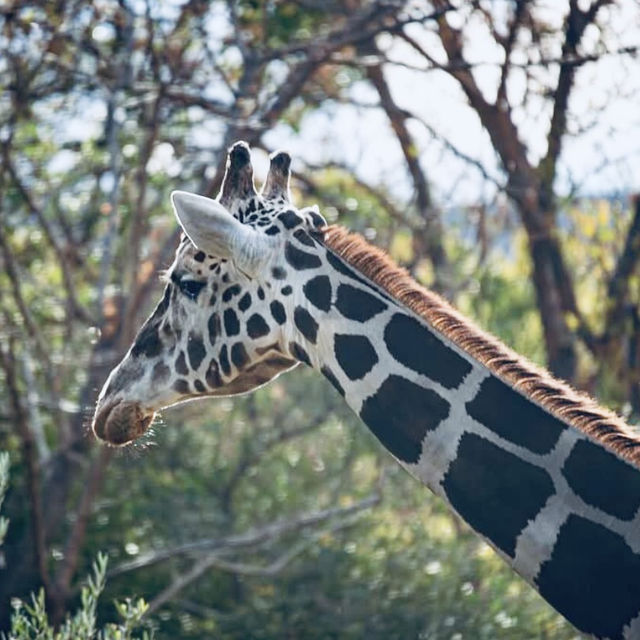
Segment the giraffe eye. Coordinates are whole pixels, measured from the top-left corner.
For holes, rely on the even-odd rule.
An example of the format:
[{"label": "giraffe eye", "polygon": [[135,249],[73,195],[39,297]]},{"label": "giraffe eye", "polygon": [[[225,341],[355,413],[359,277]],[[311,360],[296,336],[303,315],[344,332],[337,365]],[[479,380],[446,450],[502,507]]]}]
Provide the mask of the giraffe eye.
[{"label": "giraffe eye", "polygon": [[199,294],[205,285],[205,282],[198,281],[194,280],[181,280],[178,284],[180,291],[192,300],[196,300]]}]

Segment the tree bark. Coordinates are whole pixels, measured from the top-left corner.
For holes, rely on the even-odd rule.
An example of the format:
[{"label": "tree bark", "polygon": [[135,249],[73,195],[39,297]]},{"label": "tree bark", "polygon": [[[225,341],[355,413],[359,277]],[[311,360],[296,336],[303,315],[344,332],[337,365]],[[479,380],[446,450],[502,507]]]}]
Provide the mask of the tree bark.
[{"label": "tree bark", "polygon": [[[562,62],[554,95],[553,111],[547,139],[547,153],[536,168],[527,159],[527,150],[520,138],[511,113],[504,88],[508,71],[508,59],[516,21],[522,21],[524,6],[519,3],[512,19],[510,35],[503,44],[505,56],[501,83],[494,103],[489,102],[482,93],[463,54],[463,35],[461,31],[450,26],[445,15],[438,19],[438,33],[449,62],[446,71],[457,80],[489,136],[508,177],[507,192],[517,208],[527,234],[532,268],[531,275],[544,334],[548,368],[557,376],[575,383],[577,374],[576,333],[570,327],[567,319],[570,314],[579,317],[571,274],[567,267],[557,235],[556,207],[554,187],[557,162],[566,128],[568,101],[574,82],[576,65],[569,61]],[[564,30],[563,58],[575,54],[586,27],[595,20],[598,10],[610,0],[595,0],[586,12],[579,9],[577,0],[571,0]],[[432,62],[432,58],[414,42],[410,43]]]}]

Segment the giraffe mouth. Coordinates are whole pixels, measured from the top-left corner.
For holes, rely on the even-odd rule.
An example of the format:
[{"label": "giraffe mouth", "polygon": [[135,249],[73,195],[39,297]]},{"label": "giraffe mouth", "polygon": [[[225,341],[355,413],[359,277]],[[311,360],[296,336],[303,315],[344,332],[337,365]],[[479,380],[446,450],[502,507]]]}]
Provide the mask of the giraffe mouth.
[{"label": "giraffe mouth", "polygon": [[155,413],[147,411],[138,403],[118,401],[97,409],[91,428],[98,439],[115,446],[122,446],[135,440],[145,433],[153,420]]}]

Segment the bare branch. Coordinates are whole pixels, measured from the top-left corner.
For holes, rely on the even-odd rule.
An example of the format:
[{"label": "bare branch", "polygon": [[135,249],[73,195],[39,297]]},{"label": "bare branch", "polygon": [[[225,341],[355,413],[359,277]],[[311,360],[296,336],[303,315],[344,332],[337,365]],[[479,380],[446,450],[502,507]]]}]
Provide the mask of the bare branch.
[{"label": "bare branch", "polygon": [[102,483],[105,470],[113,454],[113,449],[102,447],[98,453],[97,459],[92,465],[77,508],[72,529],[67,541],[63,562],[56,575],[56,585],[62,594],[61,599],[66,599],[69,593],[70,584],[78,564],[89,518],[94,501]]},{"label": "bare branch", "polygon": [[380,495],[376,493],[347,507],[336,507],[303,513],[291,518],[276,521],[267,525],[250,530],[244,533],[220,538],[208,538],[170,548],[141,555],[134,560],[120,565],[107,573],[108,578],[149,566],[178,555],[182,555],[204,550],[214,549],[217,553],[226,552],[236,549],[255,547],[265,542],[274,540],[284,535],[310,527],[333,518],[342,518],[375,506],[380,500]]},{"label": "bare branch", "polygon": [[[422,234],[417,237],[423,240],[421,247],[416,247],[420,254],[428,255],[433,265],[435,277],[434,288],[441,291],[447,288],[449,266],[442,239],[442,231],[440,217],[432,202],[428,184],[419,162],[416,143],[413,139],[406,125],[406,113],[394,102],[389,88],[384,77],[382,66],[366,67],[366,74],[378,93],[382,107],[386,114],[401,148],[415,188],[417,209],[420,217],[424,222],[424,228]],[[367,54],[377,54],[378,50],[374,41],[362,45],[360,50]]]},{"label": "bare branch", "polygon": [[49,361],[48,352],[45,348],[43,339],[36,325],[29,309],[23,297],[20,285],[21,279],[18,273],[16,264],[5,235],[5,230],[3,226],[0,226],[0,249],[14,300],[17,308],[23,321],[26,332],[34,342],[39,356],[43,359],[44,363],[47,367],[51,366]]},{"label": "bare branch", "polygon": [[17,173],[9,154],[8,148],[3,144],[3,154],[4,164],[10,175],[14,184],[22,198],[31,212],[36,218],[42,228],[46,238],[53,249],[61,269],[64,282],[71,315],[85,322],[91,322],[90,318],[86,310],[81,306],[76,297],[74,284],[70,269],[65,255],[56,238],[52,228],[42,211],[35,203],[29,190],[25,187]]},{"label": "bare branch", "polygon": [[[255,565],[227,560],[218,552],[211,553],[196,561],[187,572],[178,576],[175,580],[150,602],[147,614],[152,613],[172,599],[184,588],[195,581],[207,571],[212,568],[231,573],[252,576],[272,576],[278,574],[293,560],[313,544],[319,537],[328,531],[323,529],[315,532],[309,538],[294,545],[266,566]],[[335,532],[350,526],[354,523],[354,514],[353,509],[348,517],[341,520],[328,528],[329,532]],[[358,504],[360,510],[367,508],[379,500],[377,496],[372,497]]]},{"label": "bare branch", "polygon": [[608,282],[607,293],[609,303],[605,325],[605,342],[619,336],[620,325],[627,309],[630,280],[640,260],[640,196],[636,195],[633,199],[633,217],[628,230],[623,250],[618,259],[614,270]]},{"label": "bare branch", "polygon": [[506,39],[503,43],[504,55],[504,60],[501,70],[501,75],[496,97],[496,102],[498,105],[503,104],[507,107],[506,85],[511,66],[511,55],[513,47],[517,39],[518,33],[525,16],[525,11],[528,0],[516,0],[514,12],[509,27],[509,31]]},{"label": "bare branch", "polygon": [[392,2],[382,2],[378,0],[369,3],[363,3],[362,7],[352,13],[343,24],[323,37],[294,43],[283,47],[265,52],[264,56],[265,60],[282,59],[293,54],[303,53],[310,58],[318,61],[326,59],[329,54],[344,47],[370,41],[373,37],[384,31],[391,32],[399,31],[409,24],[426,23],[437,19],[456,9],[443,0],[437,9],[421,16],[410,16],[403,18],[398,16],[399,6]]},{"label": "bare branch", "polygon": [[31,525],[34,548],[34,554],[40,577],[46,589],[50,587],[50,578],[47,561],[48,556],[42,507],[40,473],[35,442],[21,399],[21,394],[17,377],[17,368],[11,340],[6,347],[0,346],[0,363],[5,375],[5,381],[13,414],[15,418],[15,426],[21,445],[23,457],[27,472],[27,479],[29,498],[29,504],[31,511]]},{"label": "bare branch", "polygon": [[[547,152],[545,156],[540,162],[538,171],[541,178],[541,185],[540,196],[543,208],[552,208],[553,188],[553,183],[556,173],[556,166],[567,124],[567,112],[570,94],[573,87],[577,65],[570,63],[560,64],[560,70],[556,87],[554,91],[553,110],[549,131],[547,137]],[[609,4],[612,0],[595,0],[587,12],[583,12],[578,5],[578,0],[570,0],[569,11],[565,23],[565,35],[562,50],[562,58],[569,59],[576,54],[586,28],[595,18],[600,7]]]},{"label": "bare branch", "polygon": [[429,132],[432,137],[442,143],[445,148],[451,152],[457,157],[477,169],[484,179],[493,184],[501,191],[508,191],[508,185],[503,184],[493,176],[489,174],[484,164],[480,161],[466,154],[419,116],[414,113],[408,113],[409,116],[418,122]]},{"label": "bare branch", "polygon": [[124,328],[123,335],[128,341],[131,328],[135,324],[136,314],[139,310],[136,293],[141,284],[138,280],[138,272],[140,260],[140,247],[147,221],[146,195],[149,175],[147,169],[148,164],[158,135],[160,123],[160,111],[164,96],[164,89],[161,84],[152,107],[149,119],[146,123],[148,132],[141,150],[136,178],[137,186],[137,195],[129,230],[127,246],[127,264],[129,275],[128,287],[133,293],[128,297],[123,314],[122,323]]}]

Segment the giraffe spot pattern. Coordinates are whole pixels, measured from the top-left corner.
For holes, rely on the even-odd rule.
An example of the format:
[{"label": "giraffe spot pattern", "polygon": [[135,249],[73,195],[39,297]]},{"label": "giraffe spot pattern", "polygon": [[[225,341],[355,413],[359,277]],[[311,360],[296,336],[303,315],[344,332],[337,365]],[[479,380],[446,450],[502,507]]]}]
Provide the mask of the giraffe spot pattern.
[{"label": "giraffe spot pattern", "polygon": [[448,417],[450,409],[449,403],[432,390],[424,388],[407,379],[397,375],[389,375],[376,392],[365,400],[360,411],[360,416],[378,439],[395,457],[404,462],[413,464],[419,460],[422,449],[422,442],[427,433],[437,427],[441,421]]},{"label": "giraffe spot pattern", "polygon": [[163,346],[158,333],[158,324],[150,318],[139,333],[132,348],[131,353],[133,357],[144,356],[150,358],[158,356],[161,352]]},{"label": "giraffe spot pattern", "polygon": [[447,346],[432,332],[414,318],[400,313],[395,313],[387,325],[384,332],[384,339],[390,354],[402,364],[416,372],[423,375],[449,389],[457,387],[472,369],[472,365]]},{"label": "giraffe spot pattern", "polygon": [[232,345],[231,350],[231,360],[238,370],[240,370],[245,367],[249,359],[248,355],[244,346],[241,342],[237,342]]},{"label": "giraffe spot pattern", "polygon": [[175,368],[177,373],[181,375],[187,375],[189,370],[186,361],[185,353],[181,350],[175,362]]},{"label": "giraffe spot pattern", "polygon": [[190,389],[188,381],[181,379],[177,379],[173,384],[173,389],[179,393],[184,394],[190,394]]},{"label": "giraffe spot pattern", "polygon": [[247,321],[247,333],[251,339],[255,339],[263,336],[269,334],[269,326],[261,315],[257,314],[253,314]]},{"label": "giraffe spot pattern", "polygon": [[285,247],[285,258],[294,269],[301,270],[316,268],[320,267],[322,263],[318,256],[301,250],[297,248],[290,242],[286,242]]},{"label": "giraffe spot pattern", "polygon": [[227,336],[234,336],[239,334],[240,330],[240,326],[239,321],[237,315],[233,309],[225,309],[223,316],[225,331]]},{"label": "giraffe spot pattern", "polygon": [[208,366],[207,371],[205,375],[205,379],[210,388],[216,388],[222,386],[223,382],[220,376],[218,364],[216,360],[212,359]]},{"label": "giraffe spot pattern", "polygon": [[313,240],[303,229],[299,229],[293,234],[296,239],[301,243],[311,247],[315,247],[315,244]]},{"label": "giraffe spot pattern", "polygon": [[335,270],[344,275],[370,289],[375,291],[380,296],[392,302],[395,302],[386,292],[373,286],[373,285],[364,278],[359,275],[353,270],[340,258],[327,248],[326,253],[326,257],[328,262]]},{"label": "giraffe spot pattern", "polygon": [[311,217],[312,222],[315,227],[322,227],[326,226],[326,222],[322,216],[318,213],[312,210],[308,212]]},{"label": "giraffe spot pattern", "polygon": [[197,378],[194,382],[194,386],[196,391],[200,393],[204,392],[206,389],[205,385],[198,379]]},{"label": "giraffe spot pattern", "polygon": [[275,225],[270,225],[265,231],[266,234],[271,236],[276,235],[280,233],[280,229],[279,227]]},{"label": "giraffe spot pattern", "polygon": [[290,229],[302,223],[302,219],[292,210],[288,210],[278,216],[278,219],[282,222],[286,229]]},{"label": "giraffe spot pattern", "polygon": [[241,290],[240,286],[236,284],[229,287],[224,290],[222,294],[222,302],[228,303],[235,295],[239,294]]},{"label": "giraffe spot pattern", "polygon": [[445,475],[442,485],[451,504],[466,521],[478,532],[488,538],[505,553],[514,557],[517,537],[531,519],[535,517],[555,490],[552,479],[546,471],[508,452],[476,434],[466,433],[461,438],[456,455]]},{"label": "giraffe spot pattern", "polygon": [[289,349],[293,356],[298,360],[310,366],[311,365],[311,361],[307,352],[298,342],[292,341],[289,345]]},{"label": "giraffe spot pattern", "polygon": [[575,445],[565,463],[563,473],[573,491],[588,504],[624,520],[632,520],[640,507],[640,478],[637,470],[614,454],[587,440],[580,440]]},{"label": "giraffe spot pattern", "polygon": [[205,253],[202,251],[198,251],[194,256],[194,260],[201,263],[202,262],[205,260]]},{"label": "giraffe spot pattern", "polygon": [[190,332],[188,339],[187,350],[191,367],[196,371],[204,358],[206,353],[202,339],[199,335]]},{"label": "giraffe spot pattern", "polygon": [[602,638],[622,640],[624,627],[638,614],[638,594],[640,590],[640,555],[634,553],[622,537],[601,525],[572,513],[561,527],[551,558],[543,563],[536,581],[541,595],[556,609],[581,631]]},{"label": "giraffe spot pattern", "polygon": [[247,310],[251,305],[252,300],[249,292],[246,292],[240,299],[238,303],[238,306],[239,310],[243,312]]},{"label": "giraffe spot pattern", "polygon": [[226,344],[221,347],[219,356],[219,360],[220,366],[224,375],[228,377],[230,375],[231,371],[228,355],[227,345]]},{"label": "giraffe spot pattern", "polygon": [[332,291],[330,280],[328,276],[317,276],[309,280],[303,287],[303,293],[312,305],[322,311],[330,311]]},{"label": "giraffe spot pattern", "polygon": [[158,318],[164,315],[170,304],[171,294],[172,290],[176,294],[175,288],[167,286],[164,291],[163,296],[160,302],[157,306],[153,313],[152,318]]},{"label": "giraffe spot pattern", "polygon": [[281,289],[281,294],[285,296],[287,296],[291,294],[292,292],[293,291],[291,286],[289,285],[287,285]]},{"label": "giraffe spot pattern", "polygon": [[219,316],[217,313],[213,313],[208,320],[208,324],[209,338],[211,345],[214,345],[217,337],[220,335],[221,329],[221,324]]},{"label": "giraffe spot pattern", "polygon": [[294,311],[294,323],[298,329],[307,340],[313,344],[315,344],[317,340],[317,334],[319,326],[315,319],[311,315],[304,307],[297,306]]},{"label": "giraffe spot pattern", "polygon": [[286,319],[286,314],[284,306],[278,301],[272,301],[270,304],[270,310],[273,317],[276,322],[281,325],[285,323]]},{"label": "giraffe spot pattern", "polygon": [[473,418],[498,435],[537,454],[545,454],[553,449],[565,427],[563,423],[523,396],[493,375],[483,381],[478,394],[466,404],[467,413]]},{"label": "giraffe spot pattern", "polygon": [[383,311],[387,309],[387,305],[369,293],[347,284],[339,284],[337,292],[336,307],[341,314],[348,319],[360,322],[364,322],[372,318]]},{"label": "giraffe spot pattern", "polygon": [[160,383],[165,382],[168,378],[170,374],[170,368],[163,362],[159,362],[154,365],[152,373],[152,381],[157,384]]},{"label": "giraffe spot pattern", "polygon": [[285,279],[287,274],[285,269],[281,267],[277,266],[272,268],[272,275],[274,279],[279,280]]},{"label": "giraffe spot pattern", "polygon": [[375,365],[378,361],[378,357],[373,346],[367,337],[358,335],[342,334],[335,334],[334,339],[334,354],[339,365],[350,380],[355,380],[363,378]]},{"label": "giraffe spot pattern", "polygon": [[344,397],[345,393],[342,386],[329,366],[324,366],[321,368],[321,372],[338,392]]}]

